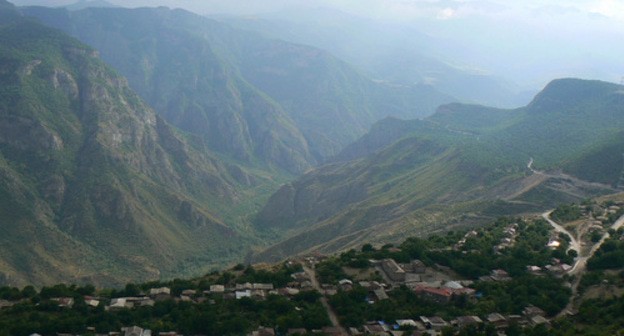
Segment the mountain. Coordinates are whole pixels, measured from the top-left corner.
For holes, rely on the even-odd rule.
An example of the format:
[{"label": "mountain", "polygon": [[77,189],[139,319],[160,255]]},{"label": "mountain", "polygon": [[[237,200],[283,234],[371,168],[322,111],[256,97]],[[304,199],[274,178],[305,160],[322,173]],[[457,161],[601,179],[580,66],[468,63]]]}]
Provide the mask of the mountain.
[{"label": "mountain", "polygon": [[[240,17],[232,16],[215,16],[216,19],[242,29],[260,33],[265,36],[313,46],[327,50],[367,73],[370,77],[403,85],[412,85],[416,83],[430,86],[441,92],[448,94],[463,102],[484,104],[502,107],[517,107],[529,102],[534,92],[526,93],[526,90],[508,80],[470,66],[462,65],[461,54],[456,51],[445,54],[436,51],[434,46],[449,44],[446,40],[432,34],[426,34],[410,24],[392,23],[361,17],[330,8],[310,8],[304,12],[284,10],[279,12]],[[455,47],[461,50],[458,46],[452,45],[448,49]]]},{"label": "mountain", "polygon": [[257,218],[256,225],[268,230],[288,231],[290,238],[255,256],[260,260],[275,260],[294,253],[317,250],[327,252],[353,247],[365,240],[388,242],[410,234],[423,235],[434,231],[451,230],[454,226],[476,225],[485,219],[500,215],[540,211],[559,202],[577,201],[593,195],[614,192],[622,173],[624,148],[622,141],[624,87],[606,82],[564,79],[551,82],[527,107],[511,110],[504,110],[471,105],[453,104],[440,107],[437,113],[424,120],[403,121],[395,119],[386,119],[375,125],[367,135],[348,147],[329,164],[321,167],[282,187],[269,201]]},{"label": "mountain", "polygon": [[261,162],[295,173],[300,173],[337,152],[363,134],[374,122],[385,117],[417,118],[432,114],[440,104],[455,101],[450,96],[442,94],[428,85],[398,86],[372,81],[329,53],[315,48],[262,37],[258,34],[231,28],[225,24],[181,10],[171,10],[166,8],[116,9],[93,8],[77,11],[32,7],[21,9],[27,15],[37,17],[45,23],[63,30],[100,51],[103,59],[120,71],[136,91],[168,121],[186,131],[202,136],[209,147],[223,154],[252,162]]},{"label": "mountain", "polygon": [[72,10],[79,10],[92,7],[116,7],[116,6],[104,0],[80,0],[72,4],[65,6],[67,9]]},{"label": "mountain", "polygon": [[129,281],[150,280],[206,271],[225,262],[238,260],[257,240],[239,220],[241,207],[250,207],[258,188],[271,190],[278,181],[256,171],[247,169],[206,150],[199,138],[184,134],[164,121],[131,90],[126,80],[99,59],[95,50],[60,32],[23,18],[5,2],[0,2],[0,109],[0,247],[1,283],[15,285],[34,284],[39,285],[60,282],[89,282],[101,285],[118,285]]}]

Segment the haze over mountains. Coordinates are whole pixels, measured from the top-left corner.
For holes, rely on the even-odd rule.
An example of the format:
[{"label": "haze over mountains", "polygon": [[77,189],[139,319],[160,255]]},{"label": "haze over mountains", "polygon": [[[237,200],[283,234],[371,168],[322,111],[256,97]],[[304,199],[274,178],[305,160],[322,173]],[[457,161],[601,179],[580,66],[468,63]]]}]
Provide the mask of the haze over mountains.
[{"label": "haze over mountains", "polygon": [[[500,76],[456,66],[422,46],[441,42],[414,29],[402,32],[403,25],[381,26],[345,13],[323,10],[309,13],[310,21],[274,13],[252,18],[225,16],[209,18],[176,8],[92,8],[106,3],[80,3],[69,8],[17,7],[0,0],[0,81],[0,217],[3,236],[0,246],[1,284],[45,284],[63,281],[113,285],[201,273],[226,264],[247,260],[273,261],[305,251],[332,252],[370,242],[392,241],[411,233],[422,235],[460,225],[477,225],[492,217],[543,210],[558,203],[616,191],[622,187],[624,140],[623,109],[624,87],[608,82],[573,79],[555,80],[529,99],[524,88]],[[505,109],[465,104],[477,102],[521,108]],[[399,49],[396,41],[416,37]],[[397,40],[384,41],[386,34],[397,34]]]}]

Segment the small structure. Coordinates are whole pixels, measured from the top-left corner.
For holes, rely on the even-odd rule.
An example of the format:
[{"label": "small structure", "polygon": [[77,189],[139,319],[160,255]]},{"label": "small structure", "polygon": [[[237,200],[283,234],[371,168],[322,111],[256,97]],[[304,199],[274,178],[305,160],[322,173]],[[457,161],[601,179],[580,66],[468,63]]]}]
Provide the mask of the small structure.
[{"label": "small structure", "polygon": [[456,319],[456,323],[459,328],[463,328],[470,325],[478,325],[483,323],[483,321],[477,316],[461,316]]},{"label": "small structure", "polygon": [[171,292],[170,288],[166,287],[163,287],[159,288],[151,288],[149,294],[150,297],[157,301],[162,301],[171,298]]},{"label": "small structure", "polygon": [[380,301],[389,299],[389,297],[386,292],[383,288],[380,288],[373,291],[373,292],[376,299],[375,301]]},{"label": "small structure", "polygon": [[210,293],[224,293],[225,291],[225,286],[221,285],[211,285],[210,288]]},{"label": "small structure", "polygon": [[426,271],[426,266],[421,260],[417,260],[416,258],[416,260],[412,260],[410,263],[411,272],[418,274],[424,274]]},{"label": "small structure", "polygon": [[542,316],[536,315],[537,316],[532,316],[529,321],[532,326],[536,326],[542,324],[550,325],[550,323],[546,318]]},{"label": "small structure", "polygon": [[440,317],[436,316],[430,317],[420,316],[420,319],[427,329],[433,329],[438,331],[441,330],[449,325],[445,320]]},{"label": "small structure", "polygon": [[137,326],[132,326],[134,327],[126,327],[121,329],[122,333],[123,336],[151,336],[151,330],[147,329],[143,329]]},{"label": "small structure", "polygon": [[251,336],[275,336],[275,330],[272,328],[268,328],[260,326],[258,329],[259,330],[254,331],[249,335]]},{"label": "small structure", "polygon": [[256,290],[260,290],[269,291],[274,289],[274,285],[270,283],[255,283],[252,285],[252,289]]},{"label": "small structure", "polygon": [[502,315],[498,313],[492,313],[488,315],[486,319],[488,323],[492,325],[497,329],[505,329],[508,327],[508,323],[506,318]]},{"label": "small structure", "polygon": [[392,259],[384,259],[381,263],[381,267],[389,278],[394,281],[401,282],[405,281],[405,276],[406,272]]},{"label": "small structure", "polygon": [[243,299],[241,298],[245,297],[251,298],[252,295],[251,290],[245,290],[243,291],[236,291],[235,294],[235,298],[238,300]]},{"label": "small structure", "polygon": [[377,323],[373,324],[366,324],[364,327],[364,333],[370,335],[382,335],[386,336],[389,329],[386,325],[382,325]]},{"label": "small structure", "polygon": [[445,288],[439,288],[419,286],[414,289],[414,292],[418,295],[438,303],[447,303],[451,300],[453,293],[451,289]]},{"label": "small structure", "polygon": [[523,313],[525,316],[529,317],[538,316],[542,316],[542,317],[546,315],[544,311],[541,309],[537,307],[531,305],[524,308]]},{"label": "small structure", "polygon": [[494,281],[507,281],[511,280],[511,278],[508,273],[504,270],[500,269],[495,269],[497,270],[492,270],[490,276]]}]

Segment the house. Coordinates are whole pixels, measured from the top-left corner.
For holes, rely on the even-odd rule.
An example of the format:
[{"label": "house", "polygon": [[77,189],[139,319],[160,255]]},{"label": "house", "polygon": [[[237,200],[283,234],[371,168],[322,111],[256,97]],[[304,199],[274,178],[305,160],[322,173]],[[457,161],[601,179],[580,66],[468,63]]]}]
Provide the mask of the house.
[{"label": "house", "polygon": [[520,315],[509,315],[507,316],[507,320],[511,325],[511,323],[516,324],[520,326],[525,326],[527,325],[527,321]]},{"label": "house", "polygon": [[420,274],[424,274],[426,271],[426,265],[420,260],[415,259],[417,260],[412,260],[410,263],[411,270],[413,273]]},{"label": "house", "polygon": [[527,271],[531,273],[537,273],[542,271],[541,267],[532,265],[531,266],[527,266]]},{"label": "house", "polygon": [[303,328],[291,328],[290,330],[289,328],[286,335],[291,336],[303,336],[307,334],[307,330]]},{"label": "house", "polygon": [[418,327],[418,325],[415,320],[409,319],[399,319],[401,320],[396,320],[397,325],[400,327],[414,327],[414,328]]},{"label": "house", "polygon": [[476,290],[472,288],[464,287],[462,288],[456,289],[452,289],[453,295],[459,296],[464,295],[468,297],[472,297],[475,296],[476,292]]},{"label": "house", "polygon": [[198,293],[197,292],[196,290],[189,289],[181,291],[181,295],[182,295],[190,297],[194,296]]},{"label": "house", "polygon": [[542,324],[550,325],[550,323],[547,319],[542,316],[538,315],[534,316],[532,316],[529,321],[532,326],[536,326]]},{"label": "house", "polygon": [[266,328],[261,326],[261,327],[258,328],[258,330],[254,331],[249,335],[251,336],[275,336],[275,330],[272,328]]},{"label": "house", "polygon": [[498,313],[491,313],[486,317],[486,321],[497,329],[505,329],[508,327],[508,323],[506,318],[502,315]]},{"label": "house", "polygon": [[388,336],[387,331],[388,333],[389,329],[386,325],[382,325],[377,323],[373,324],[368,324],[364,325],[364,333],[370,335],[379,335]]},{"label": "house", "polygon": [[260,290],[269,291],[274,289],[274,285],[270,283],[255,283],[252,285],[252,289],[256,290]]},{"label": "house", "polygon": [[246,290],[242,291],[236,291],[235,294],[235,298],[238,300],[243,299],[241,298],[246,297],[251,298],[251,290]]},{"label": "house", "polygon": [[151,330],[147,329],[143,329],[137,326],[132,326],[134,327],[126,327],[121,329],[122,333],[123,336],[151,336]]},{"label": "house", "polygon": [[162,301],[171,298],[171,292],[170,288],[166,287],[163,287],[159,288],[151,288],[149,294],[150,297],[157,301]]},{"label": "house", "polygon": [[278,289],[278,291],[279,295],[286,296],[293,296],[299,294],[300,291],[298,289],[289,287],[285,287],[287,288],[282,288]]},{"label": "house", "polygon": [[142,298],[133,298],[132,303],[133,301],[134,306],[144,307],[145,306],[152,306],[152,308],[155,304],[155,301],[151,299],[148,297],[144,297]]},{"label": "house", "polygon": [[118,309],[131,308],[134,306],[132,302],[128,301],[127,298],[112,298],[109,305],[107,308],[110,309]]},{"label": "house", "polygon": [[374,290],[382,287],[380,283],[376,281],[362,281],[358,284],[362,287],[368,290]]},{"label": "house", "polygon": [[101,301],[92,298],[86,299],[85,297],[85,304],[86,302],[87,306],[94,307],[94,308],[99,306],[100,302]]},{"label": "house", "polygon": [[420,319],[427,329],[441,330],[449,325],[445,320],[440,317],[436,316],[430,317],[420,316]]},{"label": "house", "polygon": [[340,328],[336,327],[323,327],[322,330],[322,334],[328,336],[346,336],[346,335]]},{"label": "house", "polygon": [[405,281],[405,276],[406,272],[392,259],[384,259],[381,263],[381,267],[386,274],[392,281],[403,282]]},{"label": "house", "polygon": [[262,290],[255,289],[251,290],[251,297],[257,299],[265,299],[266,295],[266,292],[263,290]]},{"label": "house", "polygon": [[524,315],[528,317],[539,316],[545,316],[546,314],[543,310],[537,307],[533,306],[528,306],[524,308],[523,313]]},{"label": "house", "polygon": [[356,328],[352,327],[348,330],[349,335],[355,336],[359,336],[364,334]]},{"label": "house", "polygon": [[297,272],[299,273],[295,273],[291,274],[291,276],[294,280],[298,282],[309,281],[310,279],[310,277],[304,272]]},{"label": "house", "polygon": [[59,307],[64,308],[71,308],[74,304],[74,299],[70,297],[63,297],[59,298],[53,298],[50,300],[57,302]]},{"label": "house", "polygon": [[420,296],[428,299],[435,302],[440,303],[447,303],[451,300],[453,293],[451,289],[445,288],[439,288],[419,286],[414,289],[415,293]]},{"label": "house", "polygon": [[490,276],[494,281],[507,281],[511,280],[511,278],[507,272],[501,269],[495,269],[497,270],[492,270]]},{"label": "house", "polygon": [[249,290],[253,289],[253,285],[251,283],[247,282],[247,283],[240,284],[236,284],[235,286],[235,290],[239,291],[244,290]]},{"label": "house", "polygon": [[422,279],[421,274],[411,273],[406,273],[405,283],[409,283],[422,282]]},{"label": "house", "polygon": [[459,328],[463,328],[472,325],[478,325],[483,323],[483,321],[477,316],[461,316],[456,319],[456,324]]},{"label": "house", "polygon": [[455,281],[447,281],[443,286],[444,288],[448,288],[452,290],[460,289],[464,288],[459,282]]},{"label": "house", "polygon": [[389,297],[386,292],[383,288],[381,288],[374,290],[373,293],[376,300],[374,301],[380,301],[389,299]]},{"label": "house", "polygon": [[210,293],[224,293],[225,291],[225,286],[221,285],[211,285],[210,288]]}]

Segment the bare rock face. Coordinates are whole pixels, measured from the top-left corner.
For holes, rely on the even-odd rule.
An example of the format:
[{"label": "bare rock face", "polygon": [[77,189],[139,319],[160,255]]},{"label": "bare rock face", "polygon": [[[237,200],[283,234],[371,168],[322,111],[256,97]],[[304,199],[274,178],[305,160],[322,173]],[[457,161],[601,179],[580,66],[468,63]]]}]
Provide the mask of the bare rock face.
[{"label": "bare rock face", "polygon": [[70,99],[77,99],[79,95],[78,85],[75,79],[67,72],[61,69],[54,69],[52,74],[50,80],[54,88],[62,90]]}]

